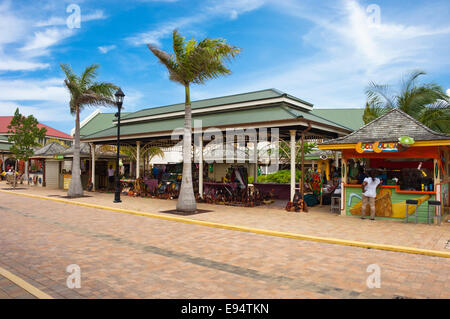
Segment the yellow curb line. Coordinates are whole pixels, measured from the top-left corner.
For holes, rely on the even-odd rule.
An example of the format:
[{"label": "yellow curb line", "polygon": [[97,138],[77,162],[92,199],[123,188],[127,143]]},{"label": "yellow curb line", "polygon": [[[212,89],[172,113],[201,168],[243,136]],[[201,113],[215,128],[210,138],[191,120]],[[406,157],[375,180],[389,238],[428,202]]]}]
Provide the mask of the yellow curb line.
[{"label": "yellow curb line", "polygon": [[10,272],[5,269],[0,267],[0,275],[6,278],[14,283],[34,296],[40,299],[54,299],[54,298],[47,294],[30,284],[19,277]]},{"label": "yellow curb line", "polygon": [[436,257],[450,258],[450,253],[441,251],[423,249],[410,247],[371,243],[332,238],[298,234],[268,230],[225,224],[196,220],[180,217],[168,216],[151,213],[147,213],[124,209],[98,205],[72,201],[36,195],[0,190],[0,192],[40,199],[49,200],[64,203],[87,207],[124,213],[143,216],[160,219],[210,227],[211,227],[258,234],[295,239],[333,244],[366,248],[398,252],[431,256]]}]

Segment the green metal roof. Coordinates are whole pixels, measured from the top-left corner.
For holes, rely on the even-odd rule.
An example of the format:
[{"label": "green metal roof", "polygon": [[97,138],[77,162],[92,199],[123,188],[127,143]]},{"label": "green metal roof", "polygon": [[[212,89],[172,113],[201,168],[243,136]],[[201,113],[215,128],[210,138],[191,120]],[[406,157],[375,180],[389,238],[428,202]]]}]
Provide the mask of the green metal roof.
[{"label": "green metal roof", "polygon": [[313,109],[312,113],[318,116],[320,116],[329,120],[340,124],[353,130],[357,130],[365,125],[362,118],[363,118],[364,110],[363,108],[352,108],[344,109]]},{"label": "green metal roof", "polygon": [[[349,130],[348,128],[328,120],[315,115],[308,111],[300,111],[296,109],[289,108],[287,104],[281,103],[267,107],[262,106],[257,108],[234,110],[225,112],[215,113],[193,114],[193,120],[202,120],[202,127],[216,127],[228,125],[238,125],[248,123],[263,122],[283,120],[293,120],[298,118],[302,118],[325,124],[342,129]],[[121,125],[121,136],[136,134],[170,131],[176,128],[182,128],[184,125],[184,117],[179,117],[143,122],[138,122],[128,123]],[[83,137],[83,139],[91,139],[116,136],[117,131],[115,126],[99,132]]]},{"label": "green metal roof", "polygon": [[2,142],[0,142],[0,151],[9,151],[10,149],[11,144]]},{"label": "green metal roof", "polygon": [[[216,106],[233,104],[245,102],[262,100],[267,99],[281,97],[287,97],[311,107],[314,106],[310,103],[275,89],[267,89],[265,90],[258,91],[213,98],[196,101],[191,102],[192,109],[198,109]],[[184,103],[170,105],[150,108],[141,110],[123,117],[123,119],[129,119],[154,115],[171,113],[172,112],[184,111],[185,105]]]},{"label": "green metal roof", "polygon": [[[80,131],[80,135],[83,136],[91,135],[92,134],[106,129],[112,127],[114,127],[113,120],[115,120],[115,112],[113,113],[99,113],[96,115],[89,121],[84,125],[81,127]],[[126,116],[127,115],[131,113],[129,112],[123,112],[122,115]]]},{"label": "green metal roof", "polygon": [[12,144],[8,142],[8,137],[3,135],[0,135],[0,151],[9,151]]}]

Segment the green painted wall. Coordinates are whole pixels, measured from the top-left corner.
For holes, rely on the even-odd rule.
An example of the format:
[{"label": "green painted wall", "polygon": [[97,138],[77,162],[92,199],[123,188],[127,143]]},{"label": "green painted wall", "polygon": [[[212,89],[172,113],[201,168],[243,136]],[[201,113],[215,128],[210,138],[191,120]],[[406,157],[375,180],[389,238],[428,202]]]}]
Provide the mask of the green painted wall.
[{"label": "green painted wall", "polygon": [[[355,194],[361,197],[362,193],[361,187],[352,187],[346,186],[345,197],[345,208],[347,216],[355,216],[359,217],[361,215],[353,215],[350,211],[351,208],[361,201],[357,196],[353,196],[351,201],[351,205],[348,205],[351,194]],[[391,200],[392,204],[400,203],[404,203],[408,199],[417,199],[425,195],[430,195],[430,198],[427,200],[435,200],[435,194],[427,194],[401,193],[397,193],[395,188],[388,188],[392,191]],[[418,207],[418,221],[422,223],[427,223],[427,213],[428,205],[426,200],[420,205]],[[386,219],[392,219],[397,220],[402,218],[388,217],[377,217],[375,218]],[[415,222],[415,217],[409,214],[409,222]],[[430,208],[430,216],[434,216],[434,210]],[[369,215],[369,207],[367,209],[366,215]],[[380,189],[376,192],[379,193]]]}]

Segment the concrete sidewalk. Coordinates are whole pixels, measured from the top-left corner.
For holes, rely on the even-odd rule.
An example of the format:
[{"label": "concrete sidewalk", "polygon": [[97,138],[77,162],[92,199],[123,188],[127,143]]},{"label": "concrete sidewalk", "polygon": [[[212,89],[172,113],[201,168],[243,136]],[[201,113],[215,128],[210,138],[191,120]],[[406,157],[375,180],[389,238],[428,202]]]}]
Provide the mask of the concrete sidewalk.
[{"label": "concrete sidewalk", "polygon": [[[378,244],[396,245],[417,248],[450,252],[450,223],[444,222],[441,226],[421,224],[406,224],[402,221],[386,220],[362,220],[356,217],[350,217],[331,214],[328,206],[310,208],[309,213],[291,213],[277,207],[272,208],[263,206],[250,208],[205,204],[199,204],[197,208],[212,211],[185,217],[190,219],[249,227],[282,232],[287,232],[299,234],[373,243]],[[113,193],[104,193],[86,192],[87,197],[68,200],[72,201],[132,210],[136,211],[167,215],[161,211],[175,210],[177,200],[165,200],[135,197],[122,196],[122,203],[117,204],[113,203]],[[35,187],[29,187],[20,184],[16,192],[55,198],[66,196],[66,192],[58,189]],[[7,190],[6,182],[0,182],[0,189]]]}]

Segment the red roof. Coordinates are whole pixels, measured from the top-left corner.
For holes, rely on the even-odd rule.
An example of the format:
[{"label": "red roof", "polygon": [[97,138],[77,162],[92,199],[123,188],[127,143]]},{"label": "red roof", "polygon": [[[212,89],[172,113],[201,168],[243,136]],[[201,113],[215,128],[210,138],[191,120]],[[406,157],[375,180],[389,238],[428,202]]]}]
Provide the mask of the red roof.
[{"label": "red roof", "polygon": [[[40,123],[39,122],[38,127],[41,128],[45,127],[47,129],[46,136],[51,137],[61,138],[68,139],[72,139],[72,136],[61,131],[55,129],[44,124]],[[7,127],[10,123],[13,117],[14,116],[0,116],[0,134],[4,134],[9,132]]]}]

